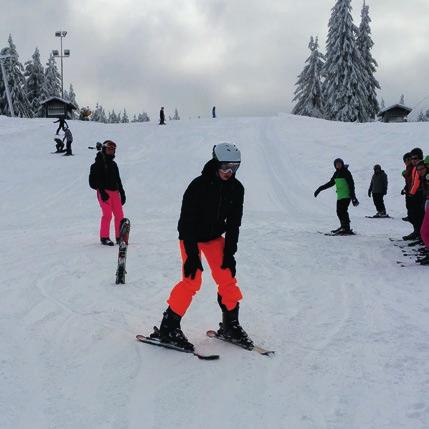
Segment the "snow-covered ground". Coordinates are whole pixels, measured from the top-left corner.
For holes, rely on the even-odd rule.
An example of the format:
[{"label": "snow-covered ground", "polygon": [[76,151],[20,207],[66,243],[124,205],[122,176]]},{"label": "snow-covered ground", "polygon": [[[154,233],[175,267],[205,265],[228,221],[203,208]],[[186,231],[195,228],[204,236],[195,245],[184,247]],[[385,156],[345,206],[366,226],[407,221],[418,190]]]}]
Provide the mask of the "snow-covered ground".
[{"label": "snow-covered ground", "polygon": [[[388,239],[410,232],[410,226],[400,219],[405,215],[401,174],[403,153],[417,145],[428,151],[429,123],[387,124],[348,124],[281,115],[269,118],[236,118],[169,122],[165,128],[154,123],[113,125],[71,121],[74,157],[52,155],[54,125],[47,119],[24,120],[0,117],[1,258],[0,283],[0,428],[44,429],[167,428],[418,429],[429,428],[429,271],[424,267],[400,267],[395,261],[407,259]],[[213,144],[226,140],[237,143],[244,159],[237,175],[246,188],[244,216],[237,257],[239,284],[245,295],[241,309],[241,322],[256,343],[278,351],[272,359],[206,338],[205,330],[216,327],[220,319],[215,286],[206,268],[202,289],[182,322],[183,331],[202,352],[221,354],[220,361],[205,362],[188,355],[137,343],[136,333],[148,333],[160,320],[170,288],[179,280],[180,266],[176,227],[183,191],[209,158]],[[126,286],[114,286],[117,249],[98,244],[99,206],[86,178],[96,153],[86,148],[108,137],[118,142],[117,160],[127,194],[125,212],[132,222]],[[328,190],[315,199],[312,192],[331,177],[335,157],[343,157],[355,177],[360,206],[350,210],[355,237],[327,237],[317,232],[337,227],[334,189]],[[375,211],[367,192],[373,164],[380,163],[389,175],[390,185],[386,203],[393,220],[364,219]]]}]

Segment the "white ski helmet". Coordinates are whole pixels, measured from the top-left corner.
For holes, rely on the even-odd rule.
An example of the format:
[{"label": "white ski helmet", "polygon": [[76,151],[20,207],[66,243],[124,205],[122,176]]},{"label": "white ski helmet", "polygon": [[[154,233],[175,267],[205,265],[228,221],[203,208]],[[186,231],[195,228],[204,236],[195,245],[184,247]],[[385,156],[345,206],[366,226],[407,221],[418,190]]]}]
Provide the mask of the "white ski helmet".
[{"label": "white ski helmet", "polygon": [[239,149],[233,144],[224,142],[216,145],[213,148],[213,158],[219,162],[228,162],[237,163],[241,162],[241,154]]}]

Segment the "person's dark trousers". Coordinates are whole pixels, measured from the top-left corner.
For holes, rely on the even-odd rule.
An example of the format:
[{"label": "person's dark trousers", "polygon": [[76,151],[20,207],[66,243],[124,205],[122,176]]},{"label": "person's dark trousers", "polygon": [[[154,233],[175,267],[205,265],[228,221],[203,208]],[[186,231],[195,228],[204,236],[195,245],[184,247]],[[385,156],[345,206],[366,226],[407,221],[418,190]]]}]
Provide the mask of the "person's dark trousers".
[{"label": "person's dark trousers", "polygon": [[409,218],[410,212],[410,201],[411,197],[408,195],[406,195],[405,198],[405,203],[407,211],[407,215]]},{"label": "person's dark trousers", "polygon": [[71,155],[72,153],[71,146],[72,142],[67,141],[66,144],[66,154],[67,154]]},{"label": "person's dark trousers", "polygon": [[351,200],[352,199],[348,198],[347,199],[343,199],[337,200],[337,215],[343,228],[348,229],[350,228],[350,220],[348,212],[348,208],[351,201]]},{"label": "person's dark trousers", "polygon": [[373,201],[375,206],[378,213],[386,213],[386,211],[384,201],[384,195],[380,193],[373,193]]},{"label": "person's dark trousers", "polygon": [[63,131],[65,131],[63,123],[62,125],[61,123],[58,127],[57,132],[56,130],[56,134],[57,136],[59,132],[62,128]]},{"label": "person's dark trousers", "polygon": [[418,192],[413,196],[409,196],[409,211],[408,209],[410,221],[412,223],[415,232],[420,233],[421,225],[422,225],[425,213],[424,204],[425,206],[425,200],[423,192]]}]

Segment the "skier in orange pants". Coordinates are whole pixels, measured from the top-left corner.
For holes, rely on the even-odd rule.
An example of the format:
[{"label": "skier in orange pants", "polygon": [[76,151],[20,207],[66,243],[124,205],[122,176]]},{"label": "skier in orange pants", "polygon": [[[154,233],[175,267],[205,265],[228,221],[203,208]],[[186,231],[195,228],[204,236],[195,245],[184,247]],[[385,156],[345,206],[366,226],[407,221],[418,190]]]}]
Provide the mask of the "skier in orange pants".
[{"label": "skier in orange pants", "polygon": [[191,303],[193,297],[201,287],[203,267],[201,261],[201,253],[205,256],[218,289],[218,302],[222,312],[222,320],[218,334],[250,348],[254,344],[240,325],[238,320],[239,302],[242,298],[242,293],[237,285],[236,274],[236,262],[234,256],[236,252],[243,210],[244,190],[243,185],[236,179],[235,174],[241,163],[241,153],[234,144],[222,143],[213,147],[213,158],[205,165],[201,175],[192,181],[185,192],[178,226],[181,254],[183,263],[182,278],[173,288],[167,301],[169,306],[164,313],[159,329],[155,327],[151,338],[158,338],[162,341],[190,350],[195,349],[183,333],[180,326],[181,320]]}]

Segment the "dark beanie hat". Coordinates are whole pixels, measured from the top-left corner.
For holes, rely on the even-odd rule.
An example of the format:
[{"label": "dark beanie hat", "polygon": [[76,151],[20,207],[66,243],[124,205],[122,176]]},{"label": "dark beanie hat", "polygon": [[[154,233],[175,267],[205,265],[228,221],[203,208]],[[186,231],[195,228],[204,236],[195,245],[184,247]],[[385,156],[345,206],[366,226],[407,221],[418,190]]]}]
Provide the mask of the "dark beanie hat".
[{"label": "dark beanie hat", "polygon": [[338,158],[334,160],[334,168],[337,162],[341,162],[341,163],[344,167],[344,161],[340,158]]},{"label": "dark beanie hat", "polygon": [[422,149],[418,148],[414,148],[411,152],[411,156],[417,156],[419,159],[423,159],[423,153]]},{"label": "dark beanie hat", "polygon": [[406,159],[410,159],[411,157],[411,153],[408,152],[404,154],[403,156],[403,160],[405,163]]}]

